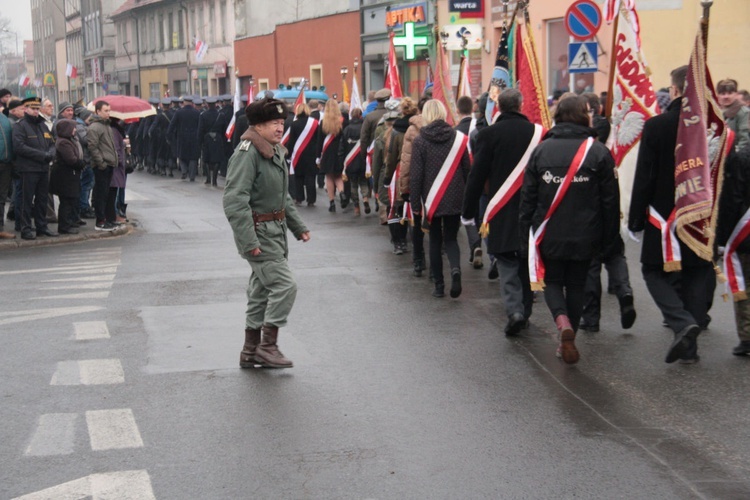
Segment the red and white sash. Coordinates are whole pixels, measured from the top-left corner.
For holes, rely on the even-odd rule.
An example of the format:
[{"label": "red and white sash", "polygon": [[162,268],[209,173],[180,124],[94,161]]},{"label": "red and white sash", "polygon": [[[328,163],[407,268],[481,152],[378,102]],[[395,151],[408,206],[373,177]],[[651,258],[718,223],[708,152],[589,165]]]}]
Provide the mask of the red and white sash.
[{"label": "red and white sash", "polygon": [[399,223],[402,221],[398,216],[396,209],[396,201],[398,190],[397,188],[400,176],[401,163],[399,162],[397,165],[388,188],[389,196],[390,209],[387,220],[388,224]]},{"label": "red and white sash", "polygon": [[462,157],[468,146],[469,138],[461,132],[457,132],[452,147],[430,189],[424,202],[426,218],[430,223],[445,193],[453,178],[462,158]]},{"label": "red and white sash", "polygon": [[315,133],[318,126],[318,121],[312,118],[308,118],[304,128],[296,142],[291,157],[291,161],[290,174],[294,174],[296,166],[302,153],[307,147]]},{"label": "red and white sash", "polygon": [[660,230],[664,272],[672,272],[681,270],[681,253],[678,239],[676,235],[676,212],[674,208],[666,221],[653,207],[649,206],[649,215],[648,219],[651,224]]},{"label": "red and white sash", "polygon": [[524,172],[533,151],[541,141],[545,131],[541,125],[534,124],[534,133],[528,146],[522,157],[490,201],[486,210],[479,232],[482,237],[486,237],[489,233],[489,223],[497,214],[515,195],[521,188],[523,181]]},{"label": "red and white sash", "polygon": [[410,202],[405,202],[403,210],[403,216],[400,220],[400,224],[405,224],[414,225],[414,216],[412,208]]},{"label": "red and white sash", "polygon": [[284,133],[281,140],[281,144],[286,147],[286,145],[288,142],[290,134],[291,128],[292,127],[288,127],[286,131]]},{"label": "red and white sash", "polygon": [[750,234],[750,209],[748,209],[737,224],[734,229],[725,247],[724,264],[724,272],[727,278],[727,289],[731,292],[735,302],[746,300],[748,297],[746,290],[746,285],[739,257],[736,253],[737,248]]},{"label": "red and white sash", "polygon": [[535,232],[532,226],[529,232],[529,247],[528,256],[529,274],[532,291],[542,291],[544,288],[545,267],[540,255],[540,246],[545,234],[547,224],[557,209],[568,190],[576,174],[584,162],[594,142],[594,138],[588,137],[580,146],[576,153],[563,181],[558,188],[556,193],[543,221]]},{"label": "red and white sash", "polygon": [[333,141],[335,136],[332,134],[327,134],[325,138],[324,139],[321,154],[321,158],[322,158],[326,151]]},{"label": "red and white sash", "polygon": [[358,140],[352,149],[347,155],[344,160],[344,165],[342,175],[346,178],[346,171],[350,164],[355,160],[357,156],[361,154],[361,150],[360,141]]},{"label": "red and white sash", "polygon": [[[374,149],[375,143],[374,139],[368,147],[366,151],[366,171],[365,175],[367,179],[368,178],[372,177],[372,160]],[[360,147],[361,149],[361,144]]]}]

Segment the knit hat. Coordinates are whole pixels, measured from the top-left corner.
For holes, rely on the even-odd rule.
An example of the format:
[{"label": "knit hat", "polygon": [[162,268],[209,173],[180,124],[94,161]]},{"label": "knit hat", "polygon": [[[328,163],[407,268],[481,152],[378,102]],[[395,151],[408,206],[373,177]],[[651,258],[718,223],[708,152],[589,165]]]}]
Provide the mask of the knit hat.
[{"label": "knit hat", "polygon": [[1,90],[0,88],[0,98],[2,98],[8,95],[12,95],[12,92],[6,88],[2,88]]},{"label": "knit hat", "polygon": [[250,125],[256,125],[273,120],[279,119],[283,120],[287,118],[288,111],[284,102],[280,100],[267,97],[262,100],[256,101],[247,106],[246,111],[246,115]]},{"label": "knit hat", "polygon": [[58,114],[62,113],[65,109],[69,108],[73,108],[73,106],[70,102],[64,101],[58,107]]}]

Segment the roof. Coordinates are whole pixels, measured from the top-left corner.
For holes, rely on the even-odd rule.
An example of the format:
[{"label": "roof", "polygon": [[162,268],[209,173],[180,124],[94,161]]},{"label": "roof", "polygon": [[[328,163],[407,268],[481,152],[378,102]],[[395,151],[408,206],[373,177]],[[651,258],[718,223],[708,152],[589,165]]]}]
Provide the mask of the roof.
[{"label": "roof", "polygon": [[121,6],[111,13],[109,17],[112,18],[122,15],[131,11],[135,9],[162,2],[165,0],[126,0]]}]

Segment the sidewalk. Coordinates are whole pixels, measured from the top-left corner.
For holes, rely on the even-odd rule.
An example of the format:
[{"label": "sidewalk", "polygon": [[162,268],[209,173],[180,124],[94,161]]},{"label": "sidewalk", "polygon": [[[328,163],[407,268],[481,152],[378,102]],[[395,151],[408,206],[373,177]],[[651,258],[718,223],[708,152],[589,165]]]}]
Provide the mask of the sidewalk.
[{"label": "sidewalk", "polygon": [[[109,232],[103,231],[96,231],[94,228],[94,219],[86,219],[87,225],[79,227],[79,234],[66,234],[55,237],[39,236],[34,240],[25,240],[21,238],[20,233],[16,232],[16,239],[0,239],[0,251],[8,249],[13,249],[23,247],[45,246],[69,243],[125,235],[133,231],[137,224],[133,221],[122,225],[113,231]],[[57,228],[57,224],[50,224],[50,229],[56,232]],[[12,221],[6,221],[10,223],[12,229]]]}]

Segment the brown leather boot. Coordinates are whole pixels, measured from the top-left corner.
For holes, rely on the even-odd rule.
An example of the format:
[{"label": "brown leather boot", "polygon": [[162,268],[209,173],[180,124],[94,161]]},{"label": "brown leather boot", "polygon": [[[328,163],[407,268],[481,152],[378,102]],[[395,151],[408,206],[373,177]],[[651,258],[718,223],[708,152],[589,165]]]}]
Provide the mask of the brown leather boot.
[{"label": "brown leather boot", "polygon": [[244,343],[240,358],[240,368],[252,368],[256,365],[261,364],[255,358],[258,345],[260,343],[261,331],[256,329],[246,328],[245,331],[245,343]]},{"label": "brown leather boot", "polygon": [[289,368],[293,367],[292,361],[283,355],[277,346],[278,328],[270,325],[262,325],[262,339],[260,345],[256,348],[255,360],[265,366],[273,368]]},{"label": "brown leather boot", "polygon": [[557,352],[559,357],[561,357],[566,364],[574,364],[578,362],[580,356],[575,345],[575,333],[569,319],[566,315],[560,315],[555,318],[555,322],[559,332],[560,343]]}]

